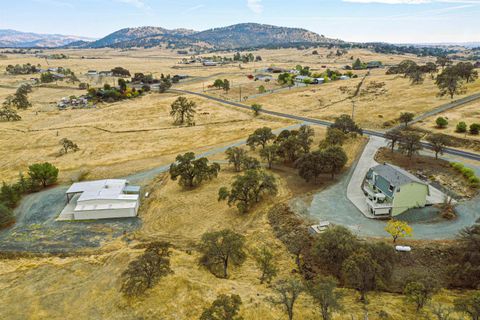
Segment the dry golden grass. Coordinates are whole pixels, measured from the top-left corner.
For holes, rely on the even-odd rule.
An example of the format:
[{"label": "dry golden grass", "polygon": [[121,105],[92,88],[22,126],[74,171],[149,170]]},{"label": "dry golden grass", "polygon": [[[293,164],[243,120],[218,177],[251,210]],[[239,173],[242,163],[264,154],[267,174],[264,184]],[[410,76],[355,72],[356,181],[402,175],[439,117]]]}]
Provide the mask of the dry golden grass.
[{"label": "dry golden grass", "polygon": [[[449,97],[437,97],[438,90],[433,80],[427,77],[422,85],[411,85],[409,80],[397,75],[385,75],[385,69],[378,69],[371,72],[362,87],[371,92],[362,93],[355,99],[355,120],[362,126],[368,128],[382,128],[385,121],[395,121],[402,112],[411,112],[418,115],[450,101]],[[249,100],[248,103],[260,103],[266,109],[302,115],[331,121],[341,114],[352,114],[352,102],[348,93],[343,93],[339,88],[346,86],[353,93],[361,79],[350,79],[350,80],[327,83],[320,86],[313,85],[306,88],[299,88]],[[480,80],[467,85],[468,91],[464,96],[480,91]],[[374,90],[372,84],[385,82],[384,88],[386,92],[381,93],[381,89]]]},{"label": "dry golden grass", "polygon": [[[420,123],[418,123],[415,127],[431,131],[437,133],[442,133],[454,136],[460,138],[466,138],[471,139],[480,140],[480,135],[471,135],[467,133],[459,133],[455,132],[457,124],[462,121],[466,123],[468,127],[471,123],[480,123],[480,102],[474,102],[464,106],[444,112],[436,116],[427,118]],[[447,119],[449,123],[447,128],[442,129],[436,128],[436,119],[441,116]]]},{"label": "dry golden grass", "polygon": [[[22,122],[0,123],[0,155],[3,160],[0,166],[0,173],[5,180],[13,179],[30,164],[42,161],[48,161],[60,168],[62,180],[68,180],[71,174],[81,170],[90,172],[89,178],[119,176],[170,163],[178,153],[211,148],[244,138],[258,127],[267,126],[274,128],[289,126],[289,122],[283,120],[266,117],[254,117],[249,112],[231,108],[200,98],[192,98],[197,104],[196,127],[175,127],[169,114],[170,105],[177,96],[169,95],[150,94],[141,98],[100,106],[96,109],[59,111],[54,108],[49,109],[34,105],[33,109],[21,112]],[[60,148],[59,140],[63,138],[69,138],[79,145],[80,151],[59,157],[58,152]]]},{"label": "dry golden grass", "polygon": [[[181,319],[198,319],[203,309],[213,301],[218,294],[239,294],[243,300],[241,314],[247,320],[268,320],[287,319],[280,307],[272,305],[267,298],[275,294],[269,285],[260,285],[258,278],[259,274],[252,256],[252,250],[264,244],[275,251],[275,257],[280,269],[280,277],[288,276],[294,267],[294,260],[282,243],[275,238],[266,217],[266,212],[269,206],[296,193],[296,187],[285,182],[287,173],[275,173],[280,180],[280,191],[278,199],[268,199],[248,215],[241,215],[223,203],[218,203],[214,198],[219,187],[231,183],[234,174],[224,167],[218,179],[214,179],[191,191],[183,191],[176,182],[161,178],[152,185],[153,189],[149,199],[142,209],[143,227],[128,238],[137,239],[129,244],[118,240],[98,252],[89,256],[61,258],[25,258],[13,260],[0,260],[0,298],[4,307],[0,309],[0,317],[7,319],[160,319],[172,320]],[[132,248],[142,239],[169,240],[175,245],[170,263],[175,273],[163,279],[143,297],[129,301],[121,297],[119,277],[130,261],[142,251]],[[218,279],[198,264],[199,253],[189,251],[202,232],[229,228],[246,235],[247,259],[243,266],[231,268],[229,279]],[[370,303],[366,306],[370,319],[379,319],[378,313],[385,310],[394,320],[413,319],[417,316],[412,305],[406,304],[402,295],[382,293],[370,293],[369,298]],[[355,291],[343,289],[344,295],[344,313],[334,315],[334,319],[363,318],[365,311]],[[319,319],[319,314],[313,301],[304,293],[295,306],[295,319]],[[443,291],[434,298],[448,306],[459,293]]]},{"label": "dry golden grass", "polygon": [[[277,166],[273,172],[279,180],[279,196],[262,203],[248,215],[239,215],[236,210],[217,200],[218,188],[231,183],[234,173],[224,165],[219,177],[191,191],[184,191],[174,181],[161,177],[151,185],[151,195],[141,207],[142,227],[127,237],[137,239],[130,244],[120,240],[111,241],[89,256],[61,258],[25,258],[0,261],[0,319],[197,319],[204,308],[220,293],[238,293],[243,299],[242,314],[245,319],[271,320],[285,318],[283,311],[265,300],[274,293],[268,286],[259,284],[258,275],[250,250],[264,243],[275,250],[282,276],[289,274],[294,267],[294,259],[272,233],[265,214],[271,204],[326,186],[330,181],[317,185],[308,185],[297,176],[293,169]],[[175,96],[153,94],[137,99],[101,106],[97,109],[58,111],[51,105],[62,97],[82,93],[73,85],[59,83],[60,88],[37,88],[29,95],[34,108],[20,112],[24,120],[14,123],[0,123],[0,174],[5,181],[14,179],[18,171],[35,162],[48,161],[60,167],[63,182],[80,170],[89,171],[89,178],[120,176],[170,163],[178,153],[194,150],[205,150],[243,138],[259,127],[266,126],[277,128],[288,126],[292,123],[269,117],[253,118],[250,112],[233,109],[199,98],[194,98],[199,108],[195,127],[184,128],[173,126],[167,111]],[[202,78],[177,85],[182,88],[198,91],[218,78],[233,80],[234,87],[238,84],[253,86],[246,76],[258,69],[273,65],[288,68],[299,64],[312,66],[313,71],[322,70],[322,65],[335,69],[352,62],[350,56],[364,60],[381,60],[385,63],[397,63],[408,57],[422,63],[428,60],[409,56],[384,56],[361,50],[352,50],[345,56],[328,58],[329,49],[318,49],[319,55],[312,55],[310,50],[261,50],[254,53],[263,57],[263,62],[239,66],[235,64],[210,68],[178,66],[177,62],[183,57],[169,51],[157,49],[124,51],[108,49],[95,50],[59,50],[73,58],[65,60],[48,60],[49,67],[61,66],[71,68],[81,79],[95,85],[115,82],[114,78],[95,80],[83,75],[90,69],[107,70],[120,65],[134,72],[174,74],[187,74]],[[373,100],[369,95],[358,99],[356,117],[362,125],[377,127],[384,121],[395,117],[402,111],[422,112],[444,101],[434,97],[436,91],[429,79],[423,86],[410,86],[407,80],[384,75],[381,69],[373,72],[368,81],[385,81],[388,93]],[[143,239],[164,239],[172,242],[176,248],[172,256],[172,267],[176,274],[165,278],[142,298],[128,302],[120,295],[118,278],[131,260],[141,252],[133,246]],[[352,79],[283,93],[248,101],[246,103],[260,102],[266,108],[328,119],[351,111],[349,101],[323,107],[346,96],[339,91],[340,86],[354,87],[359,80]],[[242,266],[231,270],[231,279],[217,279],[197,264],[199,255],[186,253],[204,232],[231,227],[247,237],[248,259]],[[369,319],[378,319],[378,311],[385,310],[394,319],[417,318],[412,306],[405,304],[401,295],[379,293],[370,295]],[[345,314],[335,314],[335,319],[363,318],[364,312],[355,292],[345,289]],[[312,301],[304,295],[296,304],[296,319],[318,319],[319,315]],[[9,76],[1,74],[0,100],[31,76]],[[45,60],[28,55],[8,55],[8,59],[0,60],[0,70],[8,64],[38,63],[47,68]],[[58,142],[64,136],[80,145],[81,151],[57,158]],[[344,145],[351,161],[360,152],[363,140],[359,139]],[[435,298],[449,304],[457,293],[443,292]],[[323,137],[324,129],[315,128],[317,134],[315,144]],[[225,155],[219,154],[209,159],[223,159]],[[478,81],[471,89],[478,89]],[[234,88],[230,95],[237,96]]]}]

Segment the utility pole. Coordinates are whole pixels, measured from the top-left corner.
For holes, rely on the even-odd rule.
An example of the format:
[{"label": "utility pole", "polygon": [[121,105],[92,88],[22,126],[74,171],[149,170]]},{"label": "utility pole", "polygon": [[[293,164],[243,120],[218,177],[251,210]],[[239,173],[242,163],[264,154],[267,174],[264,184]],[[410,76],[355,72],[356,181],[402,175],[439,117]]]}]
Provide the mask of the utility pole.
[{"label": "utility pole", "polygon": [[355,105],[353,98],[352,101],[352,116],[351,117],[353,121],[354,119]]},{"label": "utility pole", "polygon": [[240,84],[239,89],[239,98],[240,96],[239,102],[243,101],[242,100],[242,91],[241,93],[242,88]]}]

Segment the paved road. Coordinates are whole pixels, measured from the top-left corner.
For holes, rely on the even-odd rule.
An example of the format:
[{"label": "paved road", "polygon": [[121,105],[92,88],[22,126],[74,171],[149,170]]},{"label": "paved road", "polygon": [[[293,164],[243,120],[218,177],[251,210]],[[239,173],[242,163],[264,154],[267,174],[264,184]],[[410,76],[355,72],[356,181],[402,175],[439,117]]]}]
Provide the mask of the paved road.
[{"label": "paved road", "polygon": [[[478,93],[453,101],[439,106],[416,117],[408,124],[413,124],[423,120],[427,118],[438,114],[446,111],[463,105],[480,99],[480,93]],[[399,125],[393,128],[394,129],[400,129],[404,126],[403,125]]]},{"label": "paved road", "polygon": [[368,209],[362,187],[363,181],[369,169],[378,164],[374,159],[374,156],[379,148],[387,145],[385,139],[377,137],[371,137],[364,149],[357,163],[349,181],[347,188],[347,197],[363,215],[369,218],[374,218],[373,214],[370,213]]},{"label": "paved road", "polygon": [[[318,119],[305,117],[296,115],[273,111],[265,109],[260,110],[262,113],[280,117],[304,122],[309,123],[314,125],[327,126],[331,126],[332,122],[327,121]],[[250,106],[236,102],[228,101],[224,100],[220,98],[210,96],[206,94],[185,90],[175,89],[171,89],[168,91],[180,93],[195,95],[204,98],[219,102],[223,104],[241,108],[251,110]],[[452,148],[445,148],[445,153],[454,155],[473,160],[480,161],[480,154],[465,151]],[[385,137],[385,133],[367,129],[363,131],[363,133],[370,136]],[[464,104],[469,100],[460,101],[461,99],[456,102],[455,107]],[[422,142],[423,147],[426,148],[431,149],[431,144],[427,142]],[[473,100],[478,99],[478,98],[472,98]],[[470,98],[467,97],[463,99]]]}]

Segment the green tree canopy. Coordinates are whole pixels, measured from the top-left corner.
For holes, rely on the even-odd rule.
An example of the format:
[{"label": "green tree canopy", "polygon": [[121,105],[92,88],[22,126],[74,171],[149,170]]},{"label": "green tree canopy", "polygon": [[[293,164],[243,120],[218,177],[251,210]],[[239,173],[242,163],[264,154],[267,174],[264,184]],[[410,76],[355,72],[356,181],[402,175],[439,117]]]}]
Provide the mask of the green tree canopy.
[{"label": "green tree canopy", "polygon": [[195,160],[195,155],[192,151],[183,155],[177,155],[175,163],[171,164],[169,172],[171,176],[171,179],[175,181],[179,176],[179,184],[184,187],[192,188],[200,184],[205,180],[209,180],[213,178],[217,177],[220,167],[218,163],[208,164],[208,159],[204,157]]},{"label": "green tree canopy", "polygon": [[254,133],[249,136],[247,140],[247,145],[251,147],[253,151],[256,147],[261,146],[263,150],[268,143],[268,142],[273,140],[277,137],[272,133],[272,129],[267,127],[262,127],[264,128],[259,128],[254,131]]},{"label": "green tree canopy", "polygon": [[341,226],[335,226],[328,229],[316,237],[312,253],[317,264],[328,274],[332,274],[338,277],[341,277],[341,268],[344,262],[359,246],[359,241],[349,230]]},{"label": "green tree canopy", "polygon": [[270,283],[275,276],[277,275],[278,271],[275,260],[275,256],[273,252],[266,246],[262,246],[262,247],[254,252],[254,257],[256,264],[258,268],[261,271],[260,280],[261,285],[265,282]]},{"label": "green tree canopy", "polygon": [[195,125],[194,118],[196,111],[196,104],[194,101],[190,101],[185,97],[181,96],[176,99],[171,105],[170,115],[175,119],[175,123],[181,125],[186,124],[190,126]]},{"label": "green tree canopy", "polygon": [[9,226],[15,222],[15,218],[13,213],[11,209],[6,206],[5,204],[0,201],[0,229],[4,228]]},{"label": "green tree canopy", "polygon": [[339,117],[335,119],[334,123],[330,126],[333,128],[338,129],[345,133],[346,134],[351,132],[358,133],[362,134],[362,130],[353,120],[349,115],[344,114]]},{"label": "green tree canopy", "polygon": [[58,175],[59,171],[55,166],[47,162],[43,163],[34,164],[29,167],[28,175],[29,175],[33,185],[37,186],[46,187],[51,185],[57,182]]},{"label": "green tree canopy", "polygon": [[469,316],[471,320],[480,320],[480,291],[477,290],[469,294],[465,297],[458,298],[454,300],[454,306],[456,311],[460,312]]},{"label": "green tree canopy", "polygon": [[432,295],[438,291],[438,285],[437,281],[433,278],[428,276],[422,276],[414,280],[408,280],[404,288],[404,293],[408,302],[415,304],[417,312],[424,307],[427,303],[432,297]]},{"label": "green tree canopy", "polygon": [[278,154],[279,146],[275,144],[271,144],[273,145],[268,145],[264,148],[260,150],[260,157],[266,161],[268,165],[268,169],[272,169],[272,166],[274,162],[278,159]]},{"label": "green tree canopy", "polygon": [[338,281],[334,278],[330,276],[320,276],[315,279],[309,282],[307,287],[309,293],[312,297],[318,306],[323,320],[332,320],[332,311],[338,311],[342,310],[341,300],[343,296],[341,292],[337,290],[337,285]]},{"label": "green tree canopy", "polygon": [[407,127],[410,121],[411,122],[414,118],[414,113],[408,112],[402,112],[399,117],[398,120],[406,125],[404,126]]},{"label": "green tree canopy", "polygon": [[452,100],[455,95],[462,94],[466,92],[463,82],[462,75],[458,72],[457,67],[451,66],[446,68],[436,77],[436,84],[440,91],[439,94],[441,96],[449,95]]},{"label": "green tree canopy", "polygon": [[152,288],[161,278],[173,273],[172,269],[170,267],[170,250],[169,252],[170,244],[165,242],[157,242],[148,245],[144,253],[139,257],[131,262],[121,276],[122,285],[120,290],[126,297],[134,297],[142,295],[148,289]]},{"label": "green tree canopy", "polygon": [[294,316],[294,306],[296,302],[299,297],[305,290],[303,283],[297,278],[292,276],[288,278],[279,280],[274,284],[273,289],[276,293],[275,297],[271,298],[272,303],[283,306],[288,316],[288,320],[292,320]]},{"label": "green tree canopy", "polygon": [[221,294],[213,302],[210,307],[206,308],[201,315],[200,320],[243,320],[243,318],[238,315],[242,302],[240,296],[235,294],[229,295]]},{"label": "green tree canopy", "polygon": [[410,158],[412,158],[414,154],[418,154],[418,153],[423,147],[421,143],[421,136],[418,134],[414,132],[405,132],[399,142],[399,150],[400,152],[405,154]]},{"label": "green tree canopy", "polygon": [[447,135],[439,134],[432,134],[427,137],[427,140],[430,144],[432,149],[435,153],[435,158],[438,159],[438,154],[444,155],[443,154],[445,148],[451,144],[451,140]]},{"label": "green tree canopy", "polygon": [[277,194],[277,185],[274,176],[266,173],[262,170],[248,170],[242,175],[236,176],[230,191],[225,187],[222,187],[219,191],[219,201],[227,200],[229,206],[236,204],[236,206],[241,213],[248,212],[254,204],[259,202],[261,200],[262,196],[267,194],[273,196]]},{"label": "green tree canopy", "polygon": [[214,274],[221,277],[226,278],[228,277],[228,267],[230,263],[237,266],[243,264],[246,258],[246,255],[244,251],[245,237],[228,229],[226,229],[219,231],[211,232],[203,234],[199,247],[199,251],[203,254],[200,259],[200,263],[205,266]]}]

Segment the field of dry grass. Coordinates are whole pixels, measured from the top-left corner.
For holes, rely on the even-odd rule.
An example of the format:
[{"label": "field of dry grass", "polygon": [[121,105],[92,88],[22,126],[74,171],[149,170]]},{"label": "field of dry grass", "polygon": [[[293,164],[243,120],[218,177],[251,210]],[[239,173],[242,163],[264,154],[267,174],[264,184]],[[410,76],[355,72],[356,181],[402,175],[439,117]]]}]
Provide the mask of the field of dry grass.
[{"label": "field of dry grass", "polygon": [[[238,293],[243,301],[242,314],[245,319],[269,320],[286,318],[280,308],[272,305],[266,299],[274,293],[269,286],[259,284],[258,275],[251,253],[252,249],[264,243],[275,250],[282,277],[289,274],[294,267],[294,259],[274,236],[266,217],[266,211],[272,204],[322,188],[332,182],[326,177],[317,186],[304,183],[292,168],[277,166],[273,172],[279,182],[279,196],[262,203],[248,215],[240,215],[225,203],[217,201],[218,188],[231,184],[234,174],[228,166],[223,165],[219,177],[191,191],[184,191],[166,176],[159,176],[149,187],[152,194],[141,207],[142,226],[124,239],[117,239],[86,255],[67,257],[0,259],[0,319],[197,319],[204,308],[220,293]],[[88,173],[87,179],[121,176],[167,164],[179,153],[206,150],[245,138],[258,127],[283,128],[293,123],[264,115],[254,119],[250,112],[225,107],[205,99],[193,98],[198,105],[196,127],[174,127],[168,109],[176,95],[152,93],[138,99],[100,105],[95,109],[59,111],[53,106],[61,97],[83,93],[72,84],[61,83],[45,87],[36,87],[29,96],[34,107],[20,113],[23,121],[12,123],[0,123],[0,175],[5,182],[12,180],[31,163],[48,161],[60,168],[62,182],[66,182],[81,171]],[[234,89],[228,94],[235,100],[238,85],[244,86],[248,96],[258,85],[246,77],[259,69],[273,65],[290,69],[298,64],[311,66],[313,71],[321,71],[322,67],[339,68],[360,56],[363,61],[380,60],[387,64],[397,63],[407,58],[422,62],[430,59],[410,56],[385,56],[362,50],[353,50],[341,57],[328,57],[329,49],[319,49],[319,55],[312,55],[310,50],[261,50],[254,53],[263,57],[263,62],[210,67],[178,65],[182,56],[170,51],[155,49],[126,51],[103,49],[99,50],[60,50],[72,58],[64,60],[46,60],[27,55],[11,55],[0,61],[0,101],[31,76],[4,76],[2,69],[9,64],[38,63],[45,67],[66,67],[72,69],[81,80],[96,86],[115,82],[116,78],[96,79],[85,76],[87,70],[109,70],[120,65],[134,72],[151,73],[158,78],[160,74],[187,74],[195,78],[176,86],[198,92],[217,78],[232,80]],[[403,111],[422,112],[448,100],[437,98],[433,82],[428,78],[422,86],[410,86],[407,79],[384,75],[384,70],[374,70],[363,88],[369,90],[357,99],[355,117],[362,125],[377,128]],[[259,102],[269,109],[331,120],[340,114],[351,112],[351,102],[345,99],[360,79],[353,79],[299,89],[248,100],[248,104]],[[119,292],[119,276],[131,260],[142,251],[135,248],[142,240],[168,240],[174,245],[172,268],[176,273],[165,278],[142,298],[127,302]],[[230,280],[217,279],[198,265],[198,254],[191,250],[203,232],[231,228],[247,237],[248,259],[242,266],[232,270]],[[384,310],[394,319],[417,318],[413,306],[406,304],[402,295],[379,293],[370,295],[369,319],[379,319],[379,311]],[[364,317],[364,306],[357,302],[358,296],[354,291],[344,290],[345,315],[336,314],[334,319],[359,319]],[[319,319],[319,314],[311,299],[304,294],[296,306],[296,319]],[[65,137],[79,144],[80,151],[59,157],[59,140]],[[344,145],[351,161],[360,151],[364,140],[358,139]],[[449,304],[458,292],[442,292],[434,299]],[[316,128],[315,146],[323,136],[325,129]],[[479,81],[469,87],[469,92],[480,89]],[[225,155],[219,154],[209,159],[223,159]],[[371,84],[385,82],[381,89]]]},{"label": "field of dry grass", "polygon": [[[474,102],[452,110],[450,110],[433,117],[429,117],[420,123],[416,124],[415,127],[423,129],[437,133],[442,133],[450,135],[455,137],[462,138],[472,139],[480,141],[480,135],[473,135],[466,133],[456,133],[456,125],[461,121],[465,122],[468,126],[473,123],[480,123],[480,102]],[[435,120],[440,116],[441,116],[448,120],[448,127],[441,129],[437,128]]]},{"label": "field of dry grass", "polygon": [[[385,121],[395,121],[402,112],[411,112],[418,115],[450,101],[449,97],[437,97],[438,90],[433,80],[427,77],[422,85],[411,85],[409,80],[397,75],[385,75],[385,69],[372,70],[363,85],[359,97],[354,99],[354,118],[362,127],[371,128],[384,128]],[[352,114],[353,109],[352,100],[348,98],[355,90],[360,80],[360,78],[333,82],[318,86],[312,85],[306,88],[293,89],[272,95],[251,99],[248,103],[261,103],[265,109],[297,114],[327,120],[332,120],[342,114]],[[480,81],[478,80],[474,83],[468,84],[467,95],[480,91]]]},{"label": "field of dry grass", "polygon": [[[13,260],[0,260],[0,296],[4,307],[0,309],[0,317],[10,319],[164,319],[168,320],[185,319],[198,319],[203,309],[211,303],[218,294],[239,294],[243,302],[240,315],[249,320],[268,320],[287,319],[280,307],[272,305],[267,299],[275,294],[269,285],[261,285],[258,279],[259,275],[252,256],[252,249],[264,244],[275,250],[275,258],[281,270],[279,277],[287,276],[295,268],[294,259],[280,241],[276,239],[266,217],[266,212],[270,206],[297,193],[301,182],[287,183],[290,171],[274,170],[280,184],[278,199],[268,199],[248,215],[241,215],[223,203],[218,203],[215,198],[218,187],[231,183],[234,174],[228,167],[223,166],[219,177],[191,191],[183,191],[177,183],[161,176],[151,185],[152,193],[142,210],[143,226],[133,234],[126,235],[132,242],[126,242],[120,239],[106,245],[99,252],[84,256],[61,258],[24,258]],[[142,251],[135,248],[138,243],[146,239],[169,240],[174,246],[171,262],[174,274],[163,279],[143,297],[127,301],[119,292],[120,284],[119,277],[130,261]],[[232,268],[228,280],[218,279],[198,264],[199,254],[193,249],[202,232],[230,228],[246,236],[247,259],[243,266]],[[343,289],[344,313],[334,315],[334,319],[362,319],[368,309],[369,319],[380,319],[379,312],[384,310],[393,320],[413,319],[417,317],[413,305],[405,303],[403,296],[397,294],[373,293],[369,295],[369,304],[365,306],[358,302],[358,295],[355,291]],[[295,319],[319,319],[319,312],[311,298],[303,294],[295,306]],[[443,291],[433,300],[449,305],[460,293]]]},{"label": "field of dry grass", "polygon": [[[95,109],[59,111],[55,108],[42,106],[35,103],[32,109],[20,113],[23,118],[21,122],[0,123],[0,155],[3,160],[0,166],[0,173],[5,180],[13,179],[20,171],[24,171],[29,164],[47,160],[60,168],[62,180],[67,180],[80,169],[89,172],[88,178],[119,176],[170,163],[178,153],[206,149],[244,138],[258,127],[267,126],[274,128],[284,127],[291,124],[283,120],[265,117],[258,117],[254,119],[251,113],[226,107],[200,98],[192,98],[197,104],[196,126],[184,128],[173,125],[169,112],[170,105],[177,96],[152,93],[137,99],[102,105]],[[69,138],[79,145],[80,151],[59,156],[59,140],[63,138]]]}]

